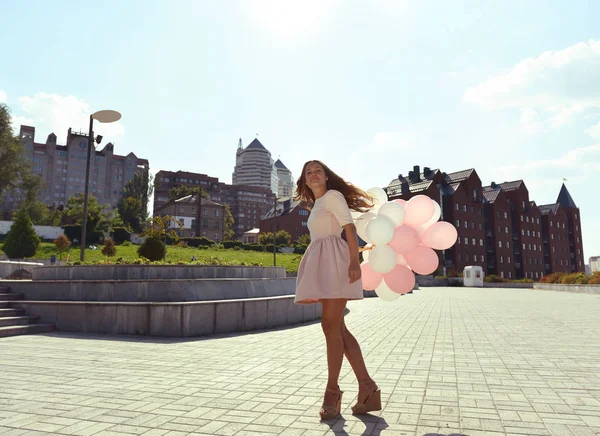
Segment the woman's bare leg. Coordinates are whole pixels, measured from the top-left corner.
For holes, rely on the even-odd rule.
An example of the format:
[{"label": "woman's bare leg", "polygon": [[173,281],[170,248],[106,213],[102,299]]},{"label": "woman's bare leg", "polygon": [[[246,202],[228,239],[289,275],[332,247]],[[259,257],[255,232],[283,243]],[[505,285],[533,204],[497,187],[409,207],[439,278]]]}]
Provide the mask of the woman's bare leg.
[{"label": "woman's bare leg", "polygon": [[347,328],[342,317],[341,324],[342,338],[344,345],[344,353],[354,372],[356,377],[359,382],[359,390],[358,401],[362,403],[371,392],[369,382],[373,382],[369,374],[359,345],[356,339]]},{"label": "woman's bare leg", "polygon": [[[328,371],[328,376],[327,389],[337,392],[338,386],[338,381],[344,355],[344,344],[341,327],[347,300],[343,299],[321,299],[322,307],[321,324],[326,340]],[[337,395],[326,390],[324,404],[334,404],[337,399]]]}]

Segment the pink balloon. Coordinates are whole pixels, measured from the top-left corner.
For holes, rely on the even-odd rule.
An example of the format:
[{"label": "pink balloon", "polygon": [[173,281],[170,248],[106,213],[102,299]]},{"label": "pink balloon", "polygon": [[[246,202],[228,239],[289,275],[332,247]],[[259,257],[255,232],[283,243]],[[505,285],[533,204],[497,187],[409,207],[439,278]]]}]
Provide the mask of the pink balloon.
[{"label": "pink balloon", "polygon": [[450,223],[443,221],[439,221],[430,226],[421,236],[421,243],[434,249],[443,250],[450,248],[455,244],[458,236],[456,228]]},{"label": "pink balloon", "polygon": [[439,264],[439,260],[435,251],[427,246],[420,245],[412,252],[404,255],[407,262],[410,267],[416,274],[427,275],[435,272]]},{"label": "pink balloon", "polygon": [[368,261],[364,261],[361,265],[362,279],[363,290],[375,290],[375,288],[379,286],[383,278],[383,275],[373,270]]},{"label": "pink balloon", "polygon": [[419,236],[416,231],[412,228],[407,226],[397,226],[394,231],[394,236],[388,245],[393,248],[396,253],[408,253],[414,250],[419,244]]},{"label": "pink balloon", "polygon": [[415,282],[415,277],[413,272],[407,267],[403,265],[397,265],[392,271],[388,273],[383,276],[386,283],[391,290],[399,294],[405,294],[409,292],[414,288]]},{"label": "pink balloon", "polygon": [[435,207],[432,200],[428,197],[424,195],[417,195],[409,200],[405,207],[405,219],[404,224],[416,227],[426,223],[431,219],[435,211]]},{"label": "pink balloon", "polygon": [[393,200],[393,201],[399,204],[404,207],[406,206],[407,202],[406,200],[400,199],[397,199]]}]

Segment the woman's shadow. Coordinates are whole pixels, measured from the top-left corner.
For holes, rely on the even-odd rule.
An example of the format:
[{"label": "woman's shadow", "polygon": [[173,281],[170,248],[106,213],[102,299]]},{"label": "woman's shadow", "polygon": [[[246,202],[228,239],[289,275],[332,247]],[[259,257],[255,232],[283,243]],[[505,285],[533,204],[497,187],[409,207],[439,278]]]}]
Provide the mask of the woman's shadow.
[{"label": "woman's shadow", "polygon": [[[367,414],[363,415],[355,415],[353,416],[364,423],[366,427],[361,436],[380,436],[382,431],[388,428],[389,426],[383,417],[379,417],[371,414]],[[349,433],[345,429],[346,425],[346,421],[342,415],[338,420],[322,421],[327,424],[336,436],[349,436]]]}]

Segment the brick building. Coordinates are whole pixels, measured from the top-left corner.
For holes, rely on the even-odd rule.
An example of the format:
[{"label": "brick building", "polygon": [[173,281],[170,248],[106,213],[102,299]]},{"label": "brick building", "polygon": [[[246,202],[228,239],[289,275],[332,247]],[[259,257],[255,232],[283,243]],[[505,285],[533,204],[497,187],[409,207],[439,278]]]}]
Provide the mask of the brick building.
[{"label": "brick building", "polygon": [[165,171],[159,171],[155,177],[154,211],[155,215],[161,207],[169,201],[169,190],[183,186],[192,188],[201,187],[206,191],[211,201],[229,206],[234,220],[234,237],[241,240],[245,231],[259,227],[260,218],[271,208],[275,197],[273,193],[268,189],[260,187],[243,185],[231,185],[221,182],[216,178],[203,174],[180,171],[175,172]]},{"label": "brick building", "polygon": [[298,202],[288,199],[282,202],[278,202],[275,210],[272,208],[260,221],[260,233],[273,232],[284,230],[290,233],[293,243],[302,235],[309,233],[307,222],[310,212],[305,202]]},{"label": "brick building", "polygon": [[[31,163],[33,172],[40,177],[41,187],[38,197],[39,201],[50,207],[58,207],[66,205],[70,197],[84,192],[88,141],[87,133],[75,132],[69,128],[67,134],[66,145],[59,145],[55,133],[49,134],[45,143],[35,142],[35,127],[21,125],[19,135],[25,154]],[[99,204],[107,204],[114,209],[122,198],[125,185],[132,179],[138,170],[147,170],[149,166],[148,160],[139,158],[132,152],[125,156],[114,153],[114,144],[108,143],[100,150],[95,150],[91,153],[89,179],[89,193],[98,199]],[[7,217],[21,204],[20,192],[8,194],[4,200],[1,208]]]},{"label": "brick building", "polygon": [[181,223],[181,225],[172,222],[170,228],[174,230],[182,237],[187,237],[204,236],[215,241],[219,242],[223,240],[224,221],[224,206],[220,204],[205,198],[201,198],[201,204],[197,195],[189,195],[178,199],[167,202],[155,210],[154,216],[171,216]]},{"label": "brick building", "polygon": [[445,173],[425,167],[422,174],[418,165],[405,177],[401,174],[387,186],[389,199],[401,198],[407,200],[416,195],[426,195],[439,202],[442,212],[442,219],[455,225],[459,234],[456,245],[440,254],[440,265],[446,268],[447,273],[460,272],[468,265],[481,265],[488,275],[493,274],[506,278],[525,278],[538,279],[547,274],[558,271],[584,271],[584,266],[579,211],[564,184],[555,204],[539,206],[529,199],[527,187],[522,180],[497,184],[493,182],[488,186],[483,186],[475,170],[471,169],[452,173]]}]

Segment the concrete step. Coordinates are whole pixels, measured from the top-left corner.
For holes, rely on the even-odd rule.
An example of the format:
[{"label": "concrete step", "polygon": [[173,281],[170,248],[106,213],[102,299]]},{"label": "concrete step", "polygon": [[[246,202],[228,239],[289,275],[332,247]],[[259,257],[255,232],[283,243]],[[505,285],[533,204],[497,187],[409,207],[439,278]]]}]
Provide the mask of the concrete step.
[{"label": "concrete step", "polygon": [[0,301],[13,300],[18,300],[23,298],[24,297],[20,294],[13,293],[9,292],[10,293],[0,293]]},{"label": "concrete step", "polygon": [[4,301],[0,300],[0,308],[8,308],[11,303],[11,301]]},{"label": "concrete step", "polygon": [[0,308],[0,318],[5,317],[16,316],[20,316],[24,314],[24,309],[16,308]]},{"label": "concrete step", "polygon": [[10,326],[25,325],[31,324],[35,322],[40,317],[36,316],[15,316],[11,317],[6,317],[0,318],[0,327]]},{"label": "concrete step", "polygon": [[24,325],[10,326],[0,327],[0,338],[5,337],[28,334],[35,334],[46,333],[54,331],[55,327],[51,324],[32,324],[28,325]]},{"label": "concrete step", "polygon": [[6,286],[0,286],[0,293],[9,293],[11,288]]}]

